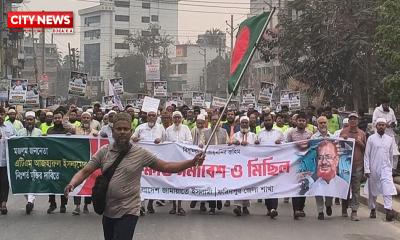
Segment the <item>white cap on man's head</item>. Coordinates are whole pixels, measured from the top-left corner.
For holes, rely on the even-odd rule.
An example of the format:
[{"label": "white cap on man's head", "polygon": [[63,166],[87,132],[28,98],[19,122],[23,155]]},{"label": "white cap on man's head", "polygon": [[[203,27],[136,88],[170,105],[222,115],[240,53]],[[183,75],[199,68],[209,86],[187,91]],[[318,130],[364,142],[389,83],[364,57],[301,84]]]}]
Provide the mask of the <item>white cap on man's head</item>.
[{"label": "white cap on man's head", "polygon": [[82,118],[85,114],[86,115],[90,117],[91,117],[91,114],[90,113],[86,111],[87,112],[83,112],[81,115]]},{"label": "white cap on man's head", "polygon": [[249,121],[249,117],[245,116],[243,116],[240,118],[240,122],[243,122],[241,121],[245,120]]},{"label": "white cap on man's head", "polygon": [[200,114],[197,116],[197,120],[201,120],[205,121],[206,118],[204,114]]},{"label": "white cap on man's head", "polygon": [[179,111],[174,111],[172,115],[172,117],[179,116],[182,118],[183,117],[181,112]]},{"label": "white cap on man's head", "polygon": [[46,112],[46,116],[53,116],[53,114],[50,110],[49,112]]},{"label": "white cap on man's head", "polygon": [[25,118],[31,117],[35,118],[35,113],[33,111],[29,111],[25,113]]},{"label": "white cap on man's head", "polygon": [[16,110],[14,109],[10,109],[9,108],[8,113],[16,113]]},{"label": "white cap on man's head", "polygon": [[386,125],[387,122],[385,118],[379,118],[376,120],[376,124],[381,123],[385,123]]},{"label": "white cap on man's head", "polygon": [[117,112],[113,110],[110,110],[108,113],[108,115],[113,114],[117,114]]}]

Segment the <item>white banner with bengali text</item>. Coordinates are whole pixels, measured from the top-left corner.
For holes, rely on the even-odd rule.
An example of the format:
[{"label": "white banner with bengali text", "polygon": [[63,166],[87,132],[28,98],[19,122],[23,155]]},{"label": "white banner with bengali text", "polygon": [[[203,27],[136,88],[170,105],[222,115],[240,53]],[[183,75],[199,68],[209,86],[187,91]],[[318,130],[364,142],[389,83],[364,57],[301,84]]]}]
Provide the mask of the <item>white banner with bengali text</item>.
[{"label": "white banner with bengali text", "polygon": [[[187,200],[236,200],[277,198],[303,196],[329,196],[341,198],[347,197],[351,175],[351,169],[354,141],[331,140],[309,140],[308,145],[304,150],[304,144],[291,143],[279,145],[228,146],[224,145],[210,146],[207,152],[206,159],[203,166],[193,167],[176,174],[161,173],[146,167],[142,173],[141,188],[142,199]],[[161,159],[168,161],[176,161],[188,159],[192,159],[200,149],[195,146],[172,143],[168,143],[159,145],[142,143],[143,147],[155,154]]]}]

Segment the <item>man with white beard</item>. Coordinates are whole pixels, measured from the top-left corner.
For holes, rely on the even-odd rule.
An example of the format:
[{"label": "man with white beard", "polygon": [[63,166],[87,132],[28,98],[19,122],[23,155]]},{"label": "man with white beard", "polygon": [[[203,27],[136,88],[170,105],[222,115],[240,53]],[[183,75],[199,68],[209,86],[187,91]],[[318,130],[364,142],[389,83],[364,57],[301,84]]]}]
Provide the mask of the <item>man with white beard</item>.
[{"label": "man with white beard", "polygon": [[[38,137],[42,136],[42,133],[40,129],[36,128],[35,127],[35,113],[31,111],[29,111],[25,113],[25,121],[26,127],[22,129],[21,129],[17,132],[17,136],[22,136],[27,137],[31,136],[34,137]],[[28,214],[29,215],[32,211],[34,207],[35,196],[32,194],[25,195],[25,196],[27,200],[26,209],[26,214]]]},{"label": "man with white beard", "polygon": [[[149,111],[147,114],[147,122],[140,125],[136,128],[134,133],[131,138],[133,142],[145,141],[149,141],[153,142],[157,144],[161,143],[165,138],[165,131],[161,124],[156,123],[157,119],[157,113],[154,111]],[[155,211],[153,205],[153,200],[149,198],[147,209],[148,213],[152,214],[156,212]],[[145,210],[145,205],[144,201],[142,201],[142,205],[140,211],[140,213],[143,217]]]},{"label": "man with white beard", "polygon": [[[396,134],[394,130],[396,128],[397,124],[397,120],[394,111],[390,106],[390,98],[386,98],[382,100],[382,104],[380,106],[376,107],[373,113],[372,124],[375,129],[376,133],[376,128],[375,128],[377,119],[382,118],[386,120],[386,125],[385,134],[389,135],[390,136],[395,138]],[[398,150],[398,146],[395,140],[393,143],[393,163],[392,168],[393,166],[393,170],[397,169],[398,161],[398,155],[400,154]]]},{"label": "man with white beard", "polygon": [[[326,211],[327,215],[330,216],[332,215],[332,203],[333,198],[328,196],[325,197],[325,202],[323,196],[315,196],[318,214],[318,220],[323,220],[325,219],[324,214],[324,205],[325,203]],[[312,135],[311,139],[322,139],[334,137],[329,132],[327,127],[328,119],[324,116],[320,116],[317,120],[318,127],[318,131],[313,135]]]},{"label": "man with white beard", "polygon": [[387,122],[385,118],[378,118],[376,121],[376,132],[368,138],[364,158],[364,163],[365,175],[368,179],[366,185],[368,189],[368,196],[369,208],[371,209],[370,218],[376,218],[376,201],[378,195],[383,195],[384,207],[386,211],[386,221],[393,221],[394,217],[394,214],[392,210],[392,195],[398,195],[394,184],[392,175],[393,155],[393,144],[394,138],[386,134],[385,133]]},{"label": "man with white beard", "polygon": [[[250,132],[249,122],[249,118],[246,116],[242,116],[240,119],[240,131],[234,134],[233,138],[233,142],[235,145],[239,145],[246,146],[250,144],[255,144],[257,137],[255,133]],[[234,203],[237,207],[232,211],[234,212],[236,216],[241,216],[243,211],[244,216],[245,215],[249,215],[250,214],[248,208],[250,205],[250,201],[248,200],[240,200],[236,201],[235,199]]]},{"label": "man with white beard", "polygon": [[[166,141],[174,142],[178,142],[186,144],[192,144],[193,141],[192,136],[190,130],[187,126],[182,124],[182,113],[178,111],[174,111],[172,115],[173,121],[173,125],[172,125],[166,129]],[[173,206],[169,213],[172,214],[176,214],[176,213],[180,216],[184,216],[185,212],[181,205],[182,201],[178,201],[178,207],[177,209],[176,202],[177,201],[173,201]]]}]

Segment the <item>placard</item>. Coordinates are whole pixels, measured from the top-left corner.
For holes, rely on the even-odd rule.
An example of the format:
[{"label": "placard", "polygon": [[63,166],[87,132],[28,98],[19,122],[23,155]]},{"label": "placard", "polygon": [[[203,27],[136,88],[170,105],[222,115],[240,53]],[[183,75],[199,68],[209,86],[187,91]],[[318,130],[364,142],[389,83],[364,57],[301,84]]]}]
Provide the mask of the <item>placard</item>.
[{"label": "placard", "polygon": [[26,100],[26,93],[28,82],[28,80],[24,79],[12,79],[10,82],[9,102],[9,104],[24,104]]},{"label": "placard", "polygon": [[70,77],[68,94],[70,95],[77,96],[85,96],[86,92],[87,80],[87,75],[86,73],[76,72],[71,72],[71,76]]},{"label": "placard", "polygon": [[146,96],[145,95],[141,111],[147,113],[152,111],[157,113],[158,112],[158,108],[160,103],[160,99],[153,98]]}]

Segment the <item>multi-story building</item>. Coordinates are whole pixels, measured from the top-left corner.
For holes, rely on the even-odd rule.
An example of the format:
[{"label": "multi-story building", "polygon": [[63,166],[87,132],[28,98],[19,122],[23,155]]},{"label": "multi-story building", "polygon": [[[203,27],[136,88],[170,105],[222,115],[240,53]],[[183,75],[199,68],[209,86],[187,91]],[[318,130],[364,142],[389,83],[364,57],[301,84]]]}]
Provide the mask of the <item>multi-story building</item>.
[{"label": "multi-story building", "polygon": [[[110,65],[116,57],[122,57],[132,52],[132,46],[125,42],[126,38],[131,34],[149,34],[148,28],[153,25],[157,25],[160,29],[159,35],[170,35],[175,43],[178,35],[178,0],[169,1],[155,0],[120,0],[116,1],[110,0],[101,0],[99,5],[79,10],[79,14],[81,18],[80,35],[80,39],[81,59],[83,60],[85,70],[89,75],[99,77],[106,80],[115,76],[113,69]],[[176,55],[172,46],[170,52],[170,56]],[[104,84],[104,91],[108,93],[108,84]]]},{"label": "multi-story building", "polygon": [[24,63],[23,68],[20,73],[20,78],[27,79],[33,83],[36,81],[35,70],[35,63],[38,77],[37,75],[38,84],[43,80],[48,82],[48,90],[42,91],[45,95],[52,96],[66,96],[67,91],[65,91],[65,87],[62,82],[59,82],[57,76],[59,68],[59,58],[57,49],[57,45],[53,43],[45,43],[45,58],[44,56],[45,64],[43,69],[43,43],[37,38],[32,38],[32,34],[28,37],[24,37],[23,45]]},{"label": "multi-story building", "polygon": [[9,29],[7,26],[7,15],[9,11],[13,11],[18,5],[18,3],[22,3],[22,0],[12,0],[6,1],[2,0],[0,3],[0,78],[4,78],[7,79],[19,77],[19,71],[22,66],[23,56],[20,51],[21,47],[21,40],[23,37],[22,31],[16,31],[16,29]]},{"label": "multi-story building", "polygon": [[[208,86],[207,77],[205,71],[208,64],[220,54],[219,48],[215,46],[204,46],[202,47],[198,44],[180,44],[176,46],[176,57],[171,59],[170,77],[168,91],[182,91],[186,92],[195,91],[200,91],[208,93],[214,92],[217,89],[211,89],[212,86]],[[172,83],[174,87],[170,86]],[[184,84],[180,85],[179,82]]]}]

